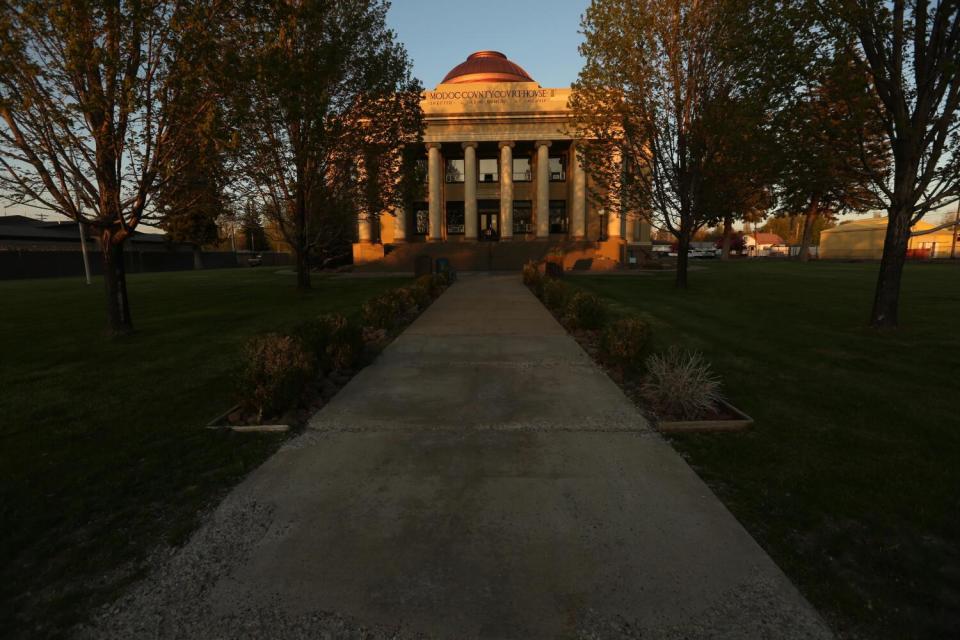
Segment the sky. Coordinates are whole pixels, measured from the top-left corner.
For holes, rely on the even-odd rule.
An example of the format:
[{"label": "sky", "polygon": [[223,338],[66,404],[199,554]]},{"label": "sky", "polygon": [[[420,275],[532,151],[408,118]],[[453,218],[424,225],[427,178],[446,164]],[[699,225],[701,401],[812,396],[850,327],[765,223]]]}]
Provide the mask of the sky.
[{"label": "sky", "polygon": [[[388,22],[412,58],[414,75],[420,79],[426,89],[433,89],[450,70],[475,51],[492,49],[503,53],[526,70],[529,75],[543,87],[565,88],[575,81],[583,61],[577,49],[583,38],[580,32],[580,19],[590,0],[487,0],[468,2],[460,0],[393,0],[388,15]],[[22,207],[4,206],[3,214],[21,213],[36,217],[41,212]],[[938,221],[944,210],[926,216],[928,221]],[[53,220],[61,217],[47,214]]]},{"label": "sky", "polygon": [[575,80],[583,63],[577,49],[583,37],[579,33],[580,17],[589,4],[588,0],[490,0],[475,1],[449,0],[392,0],[387,21],[412,58],[415,75],[427,89],[433,89],[452,68],[466,59],[469,54],[481,50],[498,50],[526,70],[529,75],[542,86],[556,88],[567,87]]}]

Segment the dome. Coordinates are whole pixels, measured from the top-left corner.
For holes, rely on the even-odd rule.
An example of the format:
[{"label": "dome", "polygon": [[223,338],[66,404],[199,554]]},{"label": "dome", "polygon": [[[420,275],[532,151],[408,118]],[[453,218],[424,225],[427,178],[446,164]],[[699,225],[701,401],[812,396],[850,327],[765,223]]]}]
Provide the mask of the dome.
[{"label": "dome", "polygon": [[476,83],[485,82],[534,82],[532,78],[518,65],[511,61],[502,53],[495,51],[478,51],[468,56],[467,60],[454,67],[444,78],[440,84]]}]

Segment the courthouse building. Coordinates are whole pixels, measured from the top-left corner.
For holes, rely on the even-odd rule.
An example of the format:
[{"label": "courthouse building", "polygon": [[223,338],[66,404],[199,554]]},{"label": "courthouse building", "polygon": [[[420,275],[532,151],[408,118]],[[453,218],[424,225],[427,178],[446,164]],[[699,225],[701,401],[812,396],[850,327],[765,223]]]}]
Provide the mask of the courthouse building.
[{"label": "courthouse building", "polygon": [[[494,248],[483,243],[527,243],[529,258],[544,254],[569,254],[568,267],[578,258],[612,263],[633,262],[641,249],[650,246],[649,224],[628,212],[606,211],[587,196],[592,181],[580,165],[569,102],[570,88],[543,88],[522,68],[499,52],[480,50],[452,69],[435,89],[424,93],[421,104],[426,122],[422,148],[426,171],[426,183],[422,199],[368,221],[361,218],[354,253],[355,264],[380,261],[397,251],[407,258],[426,249],[426,242],[446,245],[432,248],[431,253],[465,255]],[[525,252],[514,246],[511,255],[523,257]],[[411,260],[392,260],[398,267]]]}]

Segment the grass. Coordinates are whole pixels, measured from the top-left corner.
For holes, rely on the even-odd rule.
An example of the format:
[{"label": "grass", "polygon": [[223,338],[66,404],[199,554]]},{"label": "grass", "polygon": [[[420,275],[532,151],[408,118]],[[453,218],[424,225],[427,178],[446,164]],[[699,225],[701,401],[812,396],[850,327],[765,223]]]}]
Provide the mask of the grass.
[{"label": "grass", "polygon": [[313,292],[297,293],[293,274],[266,268],[134,275],[128,276],[135,335],[115,341],[104,337],[103,286],[98,282],[88,288],[75,279],[0,282],[0,469],[0,628],[0,637],[61,637],[96,605],[110,600],[124,586],[141,575],[148,554],[160,544],[179,544],[195,528],[199,514],[276,449],[284,436],[210,431],[202,426],[233,403],[232,376],[243,340],[256,332],[289,327],[304,318],[326,311],[354,313],[365,299],[400,283],[397,279],[315,279]]},{"label": "grass", "polygon": [[616,313],[641,313],[652,323],[657,348],[678,344],[704,352],[724,381],[726,397],[757,420],[753,430],[740,434],[683,435],[670,440],[825,617],[841,638],[954,638],[960,636],[960,381],[960,264],[908,264],[903,279],[900,330],[879,333],[866,327],[876,273],[876,264],[745,262],[703,263],[705,269],[691,272],[689,291],[675,291],[671,273],[631,277],[600,276],[571,279],[575,285],[607,297]]}]

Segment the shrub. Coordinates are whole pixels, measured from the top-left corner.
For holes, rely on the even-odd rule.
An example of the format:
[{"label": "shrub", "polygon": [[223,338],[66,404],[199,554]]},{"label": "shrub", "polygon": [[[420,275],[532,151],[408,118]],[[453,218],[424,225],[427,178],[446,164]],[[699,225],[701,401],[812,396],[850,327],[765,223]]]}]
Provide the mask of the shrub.
[{"label": "shrub", "polygon": [[530,288],[537,297],[541,297],[542,295],[544,280],[544,275],[540,272],[538,264],[532,261],[528,261],[523,267],[522,275],[524,284]]},{"label": "shrub", "polygon": [[342,370],[351,369],[359,358],[364,346],[363,333],[362,329],[357,322],[349,320],[340,316],[344,320],[333,335],[330,343],[326,349],[326,362],[330,368]]},{"label": "shrub", "polygon": [[320,372],[325,373],[333,369],[350,369],[363,349],[362,329],[354,322],[339,314],[325,314],[303,323],[297,327],[295,334],[313,359]]},{"label": "shrub", "polygon": [[276,415],[294,407],[313,369],[313,360],[300,339],[292,336],[270,333],[250,339],[243,349],[243,361],[239,376],[238,387],[240,403],[244,410],[255,412],[259,422],[265,417]]},{"label": "shrub", "polygon": [[582,291],[577,291],[571,296],[567,306],[566,320],[576,328],[591,330],[600,329],[603,325],[607,316],[607,310],[602,300],[594,294]]},{"label": "shrub", "polygon": [[710,414],[722,398],[719,380],[699,352],[687,352],[673,347],[665,354],[655,354],[646,359],[647,373],[640,389],[642,395],[657,415],[684,420],[694,420]]},{"label": "shrub", "polygon": [[650,326],[640,316],[631,316],[617,320],[605,327],[600,336],[599,345],[600,356],[605,362],[630,369],[640,363],[640,359],[649,347],[651,336]]},{"label": "shrub", "polygon": [[560,280],[549,278],[542,283],[542,299],[545,305],[552,310],[563,311],[566,307],[570,298],[570,291],[568,286]]},{"label": "shrub", "polygon": [[324,314],[313,319],[305,321],[296,327],[293,335],[300,340],[304,347],[316,360],[322,367],[327,348],[331,342],[335,334],[347,321],[343,316],[336,314]]},{"label": "shrub", "polygon": [[369,300],[362,305],[361,312],[364,325],[373,328],[389,329],[393,327],[404,310],[402,308],[403,300],[392,292],[388,291]]},{"label": "shrub", "polygon": [[387,295],[391,295],[396,299],[396,303],[401,315],[407,315],[418,312],[419,307],[417,300],[410,288],[404,287],[400,287],[387,293]]},{"label": "shrub", "polygon": [[417,278],[414,285],[421,287],[427,291],[431,298],[435,298],[441,294],[448,284],[446,275],[442,274],[427,274]]},{"label": "shrub", "polygon": [[411,297],[414,299],[419,309],[423,309],[427,307],[431,301],[430,286],[423,286],[417,282],[407,288]]}]

